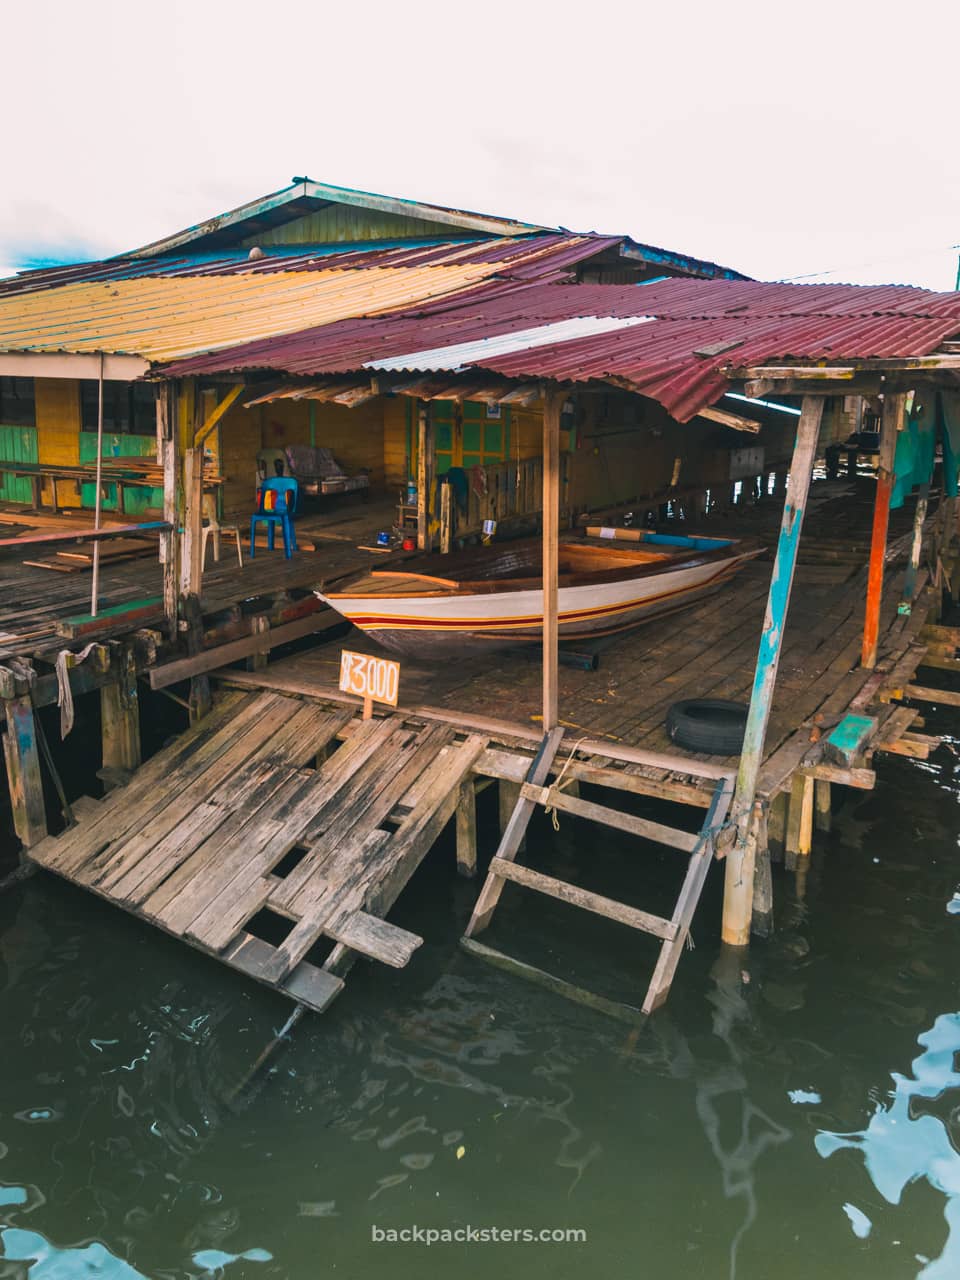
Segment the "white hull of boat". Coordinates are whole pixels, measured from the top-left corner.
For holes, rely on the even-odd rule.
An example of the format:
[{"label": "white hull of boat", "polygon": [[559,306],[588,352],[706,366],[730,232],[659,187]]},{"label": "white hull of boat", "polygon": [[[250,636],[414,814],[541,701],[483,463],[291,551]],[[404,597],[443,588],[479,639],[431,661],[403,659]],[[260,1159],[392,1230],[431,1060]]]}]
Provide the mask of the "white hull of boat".
[{"label": "white hull of boat", "polygon": [[[414,656],[429,651],[461,649],[465,641],[499,647],[541,640],[543,615],[543,594],[541,589],[465,594],[436,593],[380,598],[339,594],[329,599],[318,591],[320,598],[383,646]],[[568,642],[623,630],[686,606],[723,585],[751,554],[678,567],[674,570],[615,582],[562,586],[558,590],[559,639]]]}]

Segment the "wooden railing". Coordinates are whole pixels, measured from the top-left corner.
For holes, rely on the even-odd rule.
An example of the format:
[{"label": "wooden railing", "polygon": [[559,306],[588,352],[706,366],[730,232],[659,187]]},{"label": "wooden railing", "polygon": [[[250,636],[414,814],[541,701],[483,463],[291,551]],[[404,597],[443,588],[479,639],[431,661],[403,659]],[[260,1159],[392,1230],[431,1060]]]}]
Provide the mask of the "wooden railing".
[{"label": "wooden railing", "polygon": [[496,520],[498,524],[516,517],[535,514],[540,511],[542,499],[542,458],[535,457],[524,460],[490,464],[483,468],[486,479],[486,493],[476,493],[472,473],[466,512],[456,511],[455,536],[465,536],[481,531],[485,520]]}]

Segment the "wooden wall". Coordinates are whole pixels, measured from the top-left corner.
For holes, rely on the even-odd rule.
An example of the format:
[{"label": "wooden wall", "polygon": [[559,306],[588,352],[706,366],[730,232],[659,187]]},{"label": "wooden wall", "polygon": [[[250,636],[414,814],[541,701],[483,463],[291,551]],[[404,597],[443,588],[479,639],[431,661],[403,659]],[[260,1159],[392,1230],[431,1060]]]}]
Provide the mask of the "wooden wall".
[{"label": "wooden wall", "polygon": [[[80,441],[81,419],[79,381],[71,379],[39,379],[35,379],[35,397],[39,463],[73,465],[80,462]],[[66,507],[80,507],[82,500],[78,486],[71,481],[60,480],[57,484],[57,495],[60,505]],[[52,501],[51,480],[43,483],[43,501],[48,504]]]},{"label": "wooden wall", "polygon": [[385,468],[384,405],[393,401],[373,400],[354,409],[318,402],[282,400],[251,409],[237,408],[229,410],[219,427],[221,468],[224,478],[223,513],[232,515],[249,514],[253,509],[255,494],[256,454],[262,448],[285,449],[289,444],[311,444],[311,408],[314,416],[313,428],[314,444],[329,448],[348,474],[369,470],[372,494],[382,493],[388,486]]}]

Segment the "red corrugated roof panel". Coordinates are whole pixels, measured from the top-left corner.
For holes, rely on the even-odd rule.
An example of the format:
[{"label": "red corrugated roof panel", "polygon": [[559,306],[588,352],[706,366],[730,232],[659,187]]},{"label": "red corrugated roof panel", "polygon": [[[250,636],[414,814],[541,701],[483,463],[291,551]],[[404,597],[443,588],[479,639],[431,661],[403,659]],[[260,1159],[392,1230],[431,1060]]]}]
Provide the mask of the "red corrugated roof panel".
[{"label": "red corrugated roof panel", "polygon": [[[168,372],[183,374],[266,368],[302,375],[345,372],[388,359],[396,363],[407,353],[432,353],[438,369],[460,367],[443,361],[442,348],[473,343],[577,317],[654,317],[652,322],[504,353],[487,360],[471,351],[470,365],[510,377],[570,382],[609,378],[659,400],[677,419],[686,420],[721,396],[728,385],[724,368],[790,359],[811,361],[921,356],[932,352],[948,337],[960,331],[960,293],[946,294],[899,286],[798,285],[674,279],[646,286],[539,284],[523,287],[504,281],[487,281],[442,300],[367,319],[346,320],[178,362]],[[723,345],[725,350],[703,357],[696,352]]]}]

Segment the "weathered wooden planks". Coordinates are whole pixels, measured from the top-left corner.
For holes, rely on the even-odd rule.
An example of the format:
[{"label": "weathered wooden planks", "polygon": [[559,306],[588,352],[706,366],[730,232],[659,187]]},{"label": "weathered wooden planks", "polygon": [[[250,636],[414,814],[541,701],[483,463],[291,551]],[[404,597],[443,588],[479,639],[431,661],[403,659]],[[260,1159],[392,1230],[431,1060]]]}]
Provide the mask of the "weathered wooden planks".
[{"label": "weathered wooden planks", "polygon": [[[357,952],[398,968],[406,964],[422,939],[381,919],[454,811],[487,739],[459,735],[453,726],[409,721],[400,713],[369,721],[355,721],[353,708],[263,693],[227,696],[210,716],[135,772],[130,782],[101,801],[78,804],[78,825],[57,839],[47,838],[37,846],[39,862],[220,958],[229,965],[315,1008],[325,1007],[342,986],[342,979],[307,961],[308,952],[324,936],[339,958]],[[265,906],[292,922],[288,936],[275,946],[252,933],[251,919]],[[279,866],[295,853],[296,866]]]}]

